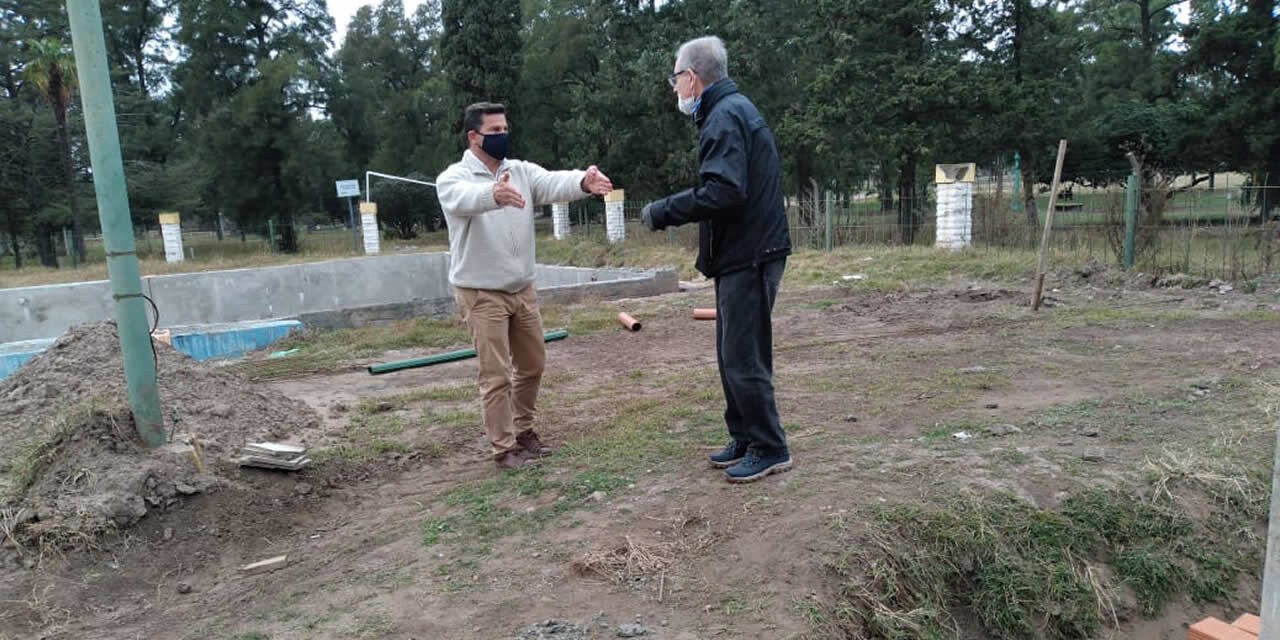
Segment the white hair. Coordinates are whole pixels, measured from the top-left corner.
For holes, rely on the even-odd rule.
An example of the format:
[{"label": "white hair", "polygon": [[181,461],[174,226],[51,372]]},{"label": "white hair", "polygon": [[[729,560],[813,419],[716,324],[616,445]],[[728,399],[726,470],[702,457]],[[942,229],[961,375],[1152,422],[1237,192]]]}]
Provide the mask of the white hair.
[{"label": "white hair", "polygon": [[722,79],[727,76],[727,52],[721,39],[715,36],[707,36],[688,41],[681,45],[677,54],[677,67],[684,69],[692,69],[705,84],[709,85]]}]

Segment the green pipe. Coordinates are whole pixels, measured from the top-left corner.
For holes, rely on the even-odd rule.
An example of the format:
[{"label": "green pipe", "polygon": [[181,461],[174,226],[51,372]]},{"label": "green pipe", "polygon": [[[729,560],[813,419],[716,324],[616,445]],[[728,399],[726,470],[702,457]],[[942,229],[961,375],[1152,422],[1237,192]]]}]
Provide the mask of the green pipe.
[{"label": "green pipe", "polygon": [[114,312],[122,354],[129,401],[137,432],[148,446],[157,447],[166,442],[150,335],[137,258],[109,76],[99,0],[68,0],[67,6],[93,174],[93,178],[114,304]]},{"label": "green pipe", "polygon": [[[424,357],[371,365],[367,367],[369,374],[376,375],[411,368],[428,366],[470,358],[477,354],[473,347]],[[566,338],[569,334],[565,328],[544,332],[544,342],[549,342]]]}]

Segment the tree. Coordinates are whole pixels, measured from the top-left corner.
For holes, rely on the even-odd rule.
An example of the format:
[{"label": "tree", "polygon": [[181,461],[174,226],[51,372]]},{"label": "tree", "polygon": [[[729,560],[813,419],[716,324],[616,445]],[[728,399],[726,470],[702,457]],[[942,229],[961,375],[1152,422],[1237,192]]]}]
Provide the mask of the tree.
[{"label": "tree", "polygon": [[[67,192],[75,249],[81,263],[85,261],[85,248],[80,226],[79,208],[76,196],[76,186],[70,139],[67,129],[67,112],[76,82],[74,57],[68,48],[57,38],[44,38],[28,43],[30,59],[24,70],[25,77],[51,105],[55,117],[58,140],[62,150],[63,169]],[[56,266],[56,259],[45,266]]]},{"label": "tree", "polygon": [[455,119],[455,132],[461,133],[462,110],[465,105],[479,101],[502,102],[514,110],[521,63],[521,38],[522,20],[519,0],[443,0],[441,6],[443,33],[441,48],[444,74],[448,79],[454,97]]},{"label": "tree", "polygon": [[178,96],[189,119],[189,139],[195,142],[207,175],[200,190],[210,210],[227,212],[242,227],[266,228],[269,218],[278,217],[282,223],[282,250],[295,251],[292,222],[294,214],[313,201],[314,182],[305,161],[315,150],[309,147],[305,123],[313,110],[323,109],[330,70],[324,48],[334,25],[322,0],[180,0],[178,41],[186,56],[175,72]]},{"label": "tree", "polygon": [[815,29],[809,45],[831,54],[817,67],[816,78],[808,87],[810,127],[825,133],[829,146],[877,150],[886,175],[896,175],[898,205],[897,219],[903,243],[912,244],[923,219],[923,192],[918,181],[931,156],[972,113],[977,85],[973,63],[961,58],[962,46],[951,31],[959,5],[928,0],[912,0],[889,7],[869,0],[820,0],[815,8],[815,18],[825,28]]},{"label": "tree", "polygon": [[1184,36],[1189,45],[1188,65],[1203,93],[1206,106],[1208,139],[1213,140],[1216,159],[1254,173],[1253,184],[1260,186],[1259,217],[1268,220],[1280,203],[1280,124],[1274,116],[1280,112],[1280,62],[1273,53],[1280,47],[1280,4],[1273,0],[1250,0],[1243,3],[1195,3]]}]

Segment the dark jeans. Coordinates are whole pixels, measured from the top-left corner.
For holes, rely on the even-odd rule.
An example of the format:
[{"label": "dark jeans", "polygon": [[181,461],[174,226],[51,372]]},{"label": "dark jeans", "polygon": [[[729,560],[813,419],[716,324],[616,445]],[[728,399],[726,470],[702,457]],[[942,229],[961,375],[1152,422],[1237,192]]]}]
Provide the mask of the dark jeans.
[{"label": "dark jeans", "polygon": [[729,433],[735,440],[753,445],[764,455],[787,454],[787,446],[774,398],[771,315],[786,262],[783,258],[754,267],[722,275],[715,280],[716,304],[717,357],[726,403],[725,420]]}]

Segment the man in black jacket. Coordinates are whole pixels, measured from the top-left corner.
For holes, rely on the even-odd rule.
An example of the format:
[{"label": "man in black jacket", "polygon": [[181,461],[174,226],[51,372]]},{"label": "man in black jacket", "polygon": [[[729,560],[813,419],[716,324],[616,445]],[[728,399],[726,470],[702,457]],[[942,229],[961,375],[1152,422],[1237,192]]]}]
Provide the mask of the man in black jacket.
[{"label": "man in black jacket", "polygon": [[699,131],[699,185],[651,203],[642,210],[642,221],[651,231],[693,222],[699,223],[698,271],[715,280],[717,356],[726,403],[725,420],[732,439],[723,451],[709,456],[712,466],[725,469],[730,482],[748,482],[791,469],[792,461],[775,402],[772,381],[772,347],[771,314],[791,244],[781,188],[780,163],[775,137],[757,109],[727,76],[727,56],[722,42],[714,36],[694,39],[679,47],[673,74],[669,77],[680,111],[691,116]]}]

